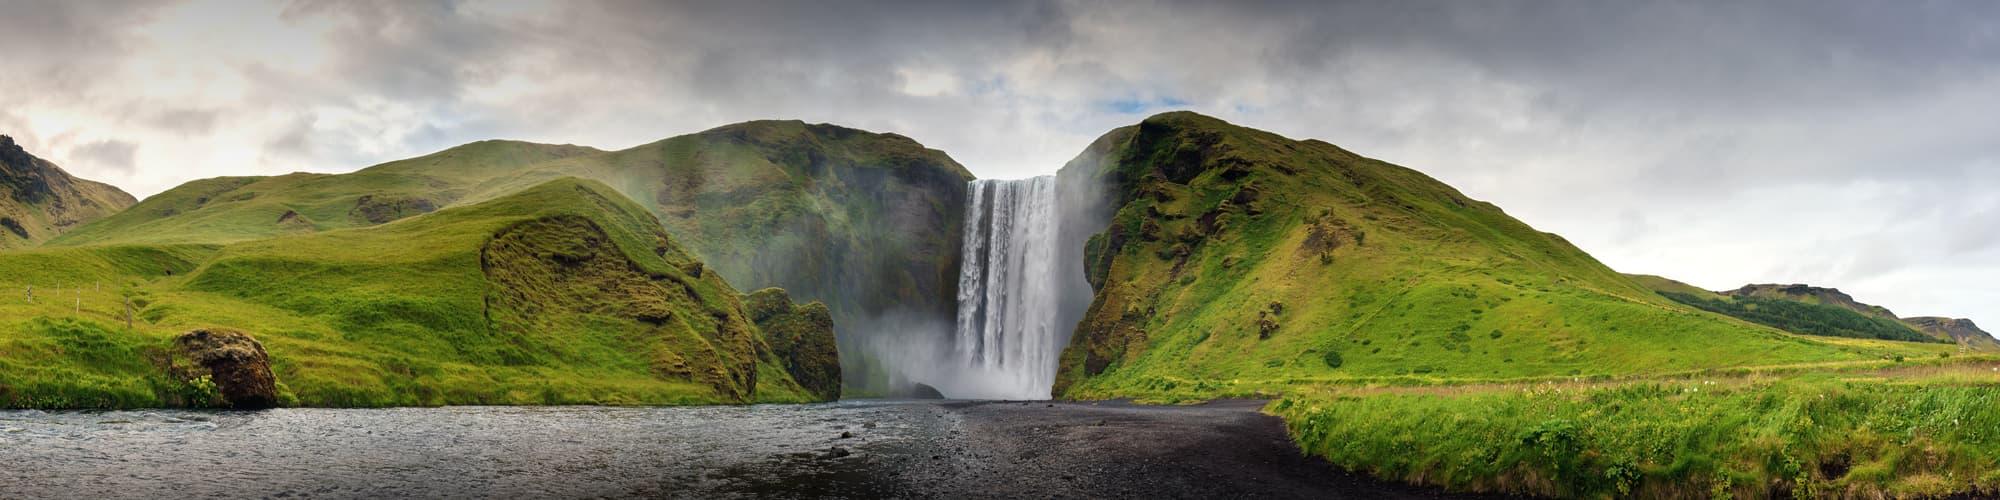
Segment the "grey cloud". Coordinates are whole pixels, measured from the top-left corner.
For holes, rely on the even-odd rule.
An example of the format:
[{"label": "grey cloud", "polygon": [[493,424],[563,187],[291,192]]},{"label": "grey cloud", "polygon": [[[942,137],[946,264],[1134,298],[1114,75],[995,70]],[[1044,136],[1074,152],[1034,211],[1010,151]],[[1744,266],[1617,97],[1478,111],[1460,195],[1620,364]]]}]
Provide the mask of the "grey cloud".
[{"label": "grey cloud", "polygon": [[215,126],[222,111],[210,109],[177,108],[160,110],[152,113],[147,119],[148,124],[157,128],[175,131],[182,134],[201,135],[210,132]]},{"label": "grey cloud", "polygon": [[77,167],[87,167],[102,171],[120,172],[129,173],[133,168],[137,145],[130,142],[115,140],[102,140],[81,145],[71,149],[69,155],[72,164]]}]

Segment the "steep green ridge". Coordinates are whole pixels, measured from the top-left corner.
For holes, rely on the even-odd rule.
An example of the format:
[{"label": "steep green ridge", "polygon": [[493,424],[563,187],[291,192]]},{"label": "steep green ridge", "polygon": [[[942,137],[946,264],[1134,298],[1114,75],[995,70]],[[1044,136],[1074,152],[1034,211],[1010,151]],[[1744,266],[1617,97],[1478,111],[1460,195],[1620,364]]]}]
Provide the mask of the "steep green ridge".
[{"label": "steep green ridge", "polygon": [[54,164],[28,153],[9,136],[0,135],[0,250],[34,246],[86,223],[108,216],[134,204],[136,200],[130,195],[110,185],[74,177]]},{"label": "steep green ridge", "polygon": [[1914,318],[1899,318],[1886,307],[1862,303],[1837,289],[1795,285],[1748,285],[1732,291],[1712,292],[1659,276],[1629,275],[1632,279],[1647,286],[1663,296],[1697,308],[1800,334],[1922,342],[1954,342],[1969,350],[2000,350],[2000,343],[1967,320],[1928,317]]},{"label": "steep green ridge", "polygon": [[[754,321],[743,296],[674,243],[648,211],[600,183],[560,178],[515,193],[379,225],[216,245],[92,245],[0,253],[0,289],[17,289],[14,271],[36,270],[34,281],[84,283],[82,290],[37,292],[38,301],[0,300],[0,405],[43,407],[132,407],[182,403],[190,385],[166,376],[158,361],[175,333],[220,327],[250,332],[268,349],[283,401],[312,406],[587,403],[662,404],[810,401],[827,399],[824,388],[838,382],[839,367],[823,353],[791,346],[832,344],[826,324],[798,320],[779,328],[785,350],[774,349],[766,329]],[[809,317],[813,306],[792,306],[780,297],[751,300],[761,307]],[[135,312],[132,330],[124,324],[124,301],[130,296]]]},{"label": "steep green ridge", "polygon": [[149,198],[120,213],[57,238],[49,245],[71,245],[113,243],[225,243],[380,224],[446,207],[466,196],[474,185],[496,175],[549,160],[600,152],[587,147],[506,141],[480,141],[420,157],[381,164],[346,174],[297,173],[267,177],[224,177],[192,181]]},{"label": "steep green ridge", "polygon": [[[747,288],[780,287],[801,300],[826,302],[840,331],[848,368],[867,368],[878,364],[867,356],[873,342],[896,342],[900,336],[947,334],[954,316],[965,188],[972,175],[943,152],[926,148],[908,137],[795,121],[744,122],[613,152],[554,161],[486,182],[480,190],[499,194],[550,177],[575,176],[601,180],[653,209],[673,235],[731,282]],[[885,372],[850,370],[848,385],[879,390]]]},{"label": "steep green ridge", "polygon": [[1114,211],[1105,230],[1089,240],[1089,273],[1098,295],[1065,351],[1056,392],[1071,397],[1209,397],[1344,380],[1496,380],[1555,376],[1647,374],[1750,365],[1855,360],[1941,352],[1946,346],[1796,336],[1690,308],[1660,296],[1610,269],[1555,235],[1543,233],[1414,170],[1366,158],[1318,140],[1293,140],[1191,113],[1165,113],[1108,134],[1063,170],[1064,179],[1098,179]]}]

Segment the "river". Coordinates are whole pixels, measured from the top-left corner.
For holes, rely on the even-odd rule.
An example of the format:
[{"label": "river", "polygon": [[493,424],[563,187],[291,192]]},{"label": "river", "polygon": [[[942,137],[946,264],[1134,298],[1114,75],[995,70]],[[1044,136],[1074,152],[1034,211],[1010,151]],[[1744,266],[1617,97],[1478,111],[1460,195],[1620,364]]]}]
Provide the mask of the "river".
[{"label": "river", "polygon": [[1257,413],[1258,402],[1221,402],[1202,406],[1150,407],[1111,403],[862,401],[823,404],[646,408],[580,407],[461,407],[390,409],[282,409],[254,412],[158,410],[85,412],[0,411],[0,498],[751,498],[755,497],[946,498],[985,497],[1207,497],[1432,498],[1439,492],[1367,479],[1300,455],[1285,439],[1278,419]]}]

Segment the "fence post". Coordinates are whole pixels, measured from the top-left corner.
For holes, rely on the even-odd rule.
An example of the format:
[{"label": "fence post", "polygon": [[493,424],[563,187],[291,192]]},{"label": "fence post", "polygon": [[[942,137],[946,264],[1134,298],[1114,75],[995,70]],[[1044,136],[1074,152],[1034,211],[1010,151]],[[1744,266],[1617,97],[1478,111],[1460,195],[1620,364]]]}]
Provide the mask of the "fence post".
[{"label": "fence post", "polygon": [[129,296],[125,298],[125,318],[127,322],[128,330],[132,329],[133,325],[131,305],[131,299]]}]

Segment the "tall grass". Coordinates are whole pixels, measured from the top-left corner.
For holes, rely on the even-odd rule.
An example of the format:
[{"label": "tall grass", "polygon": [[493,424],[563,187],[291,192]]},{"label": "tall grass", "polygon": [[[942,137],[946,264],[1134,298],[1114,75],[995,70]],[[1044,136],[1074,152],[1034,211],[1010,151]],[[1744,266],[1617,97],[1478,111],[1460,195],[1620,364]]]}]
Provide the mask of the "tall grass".
[{"label": "tall grass", "polygon": [[1362,395],[1341,391],[1294,394],[1274,403],[1272,411],[1286,418],[1295,439],[1307,453],[1382,477],[1461,490],[1573,497],[1818,497],[1923,496],[2000,491],[2000,373],[1989,364],[1883,377],[1819,374],[1755,380],[1673,380],[1590,387],[1555,384],[1444,393],[1433,391],[1391,392]]}]

